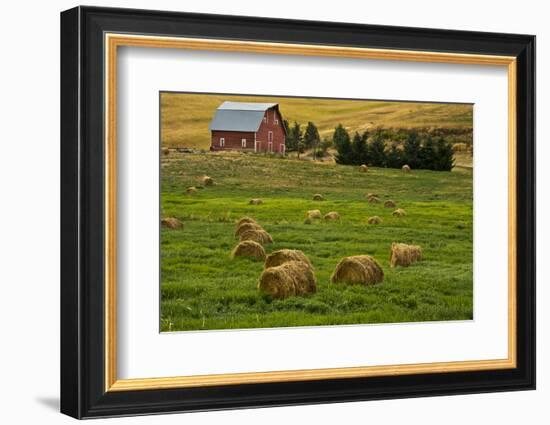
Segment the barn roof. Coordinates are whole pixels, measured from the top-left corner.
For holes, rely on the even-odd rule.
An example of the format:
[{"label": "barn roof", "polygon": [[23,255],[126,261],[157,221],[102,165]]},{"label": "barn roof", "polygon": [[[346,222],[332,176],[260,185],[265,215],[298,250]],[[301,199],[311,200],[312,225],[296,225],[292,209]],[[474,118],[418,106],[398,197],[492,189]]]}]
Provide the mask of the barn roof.
[{"label": "barn roof", "polygon": [[276,103],[262,103],[232,102],[226,101],[219,106],[209,126],[209,130],[240,131],[246,131],[255,132],[259,128],[266,110],[276,106]]}]

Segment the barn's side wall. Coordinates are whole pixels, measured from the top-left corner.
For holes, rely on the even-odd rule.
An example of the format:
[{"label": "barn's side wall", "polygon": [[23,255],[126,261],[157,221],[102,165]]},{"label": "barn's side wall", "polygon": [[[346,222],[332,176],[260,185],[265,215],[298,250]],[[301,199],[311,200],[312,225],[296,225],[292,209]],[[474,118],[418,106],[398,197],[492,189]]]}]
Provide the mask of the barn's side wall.
[{"label": "barn's side wall", "polygon": [[[266,152],[268,151],[268,131],[273,131],[273,141],[272,152],[284,153],[285,136],[282,118],[277,108],[272,108],[267,110],[264,116],[267,118],[267,122],[263,121],[262,122],[256,134],[257,147],[257,151]],[[275,119],[277,119],[279,123],[275,124]]]},{"label": "barn's side wall", "polygon": [[[223,131],[212,131],[211,140],[211,150],[247,150],[254,151],[254,132],[245,132]],[[220,138],[225,138],[224,146],[220,146]],[[242,139],[246,139],[246,148],[242,148]]]}]

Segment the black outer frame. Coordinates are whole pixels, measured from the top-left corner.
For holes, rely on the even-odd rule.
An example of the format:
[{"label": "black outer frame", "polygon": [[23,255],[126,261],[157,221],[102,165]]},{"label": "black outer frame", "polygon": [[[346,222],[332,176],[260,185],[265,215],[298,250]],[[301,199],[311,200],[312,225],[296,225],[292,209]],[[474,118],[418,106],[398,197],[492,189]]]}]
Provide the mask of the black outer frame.
[{"label": "black outer frame", "polygon": [[[535,36],[365,25],[125,9],[78,7],[61,13],[61,412],[76,418],[82,418],[284,405],[306,404],[535,389]],[[105,32],[111,32],[310,44],[517,56],[517,368],[508,370],[424,374],[367,378],[357,378],[142,391],[104,392],[104,170],[104,52],[103,37]]]}]

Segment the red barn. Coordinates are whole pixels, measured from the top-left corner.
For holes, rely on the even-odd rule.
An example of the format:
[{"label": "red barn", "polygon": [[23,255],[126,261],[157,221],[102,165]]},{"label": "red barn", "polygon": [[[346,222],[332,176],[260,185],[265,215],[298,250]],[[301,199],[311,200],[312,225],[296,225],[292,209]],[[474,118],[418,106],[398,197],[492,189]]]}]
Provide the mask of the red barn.
[{"label": "red barn", "polygon": [[211,134],[211,150],[215,151],[226,150],[236,150],[260,152],[276,152],[285,155],[285,140],[286,134],[278,104],[274,103],[251,103],[226,101],[218,107],[209,127]]}]

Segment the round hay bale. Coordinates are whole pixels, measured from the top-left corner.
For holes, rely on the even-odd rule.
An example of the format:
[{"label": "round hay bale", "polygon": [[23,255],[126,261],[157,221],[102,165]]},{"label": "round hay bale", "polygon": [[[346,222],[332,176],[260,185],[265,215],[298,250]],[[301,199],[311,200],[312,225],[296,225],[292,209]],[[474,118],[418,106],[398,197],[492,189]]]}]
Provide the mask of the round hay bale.
[{"label": "round hay bale", "polygon": [[190,194],[195,193],[198,191],[196,187],[192,186],[193,187],[189,187],[186,189],[186,193]]},{"label": "round hay bale", "polygon": [[260,278],[258,285],[258,289],[276,299],[284,299],[293,296],[315,293],[317,289],[317,284],[315,276],[311,267],[307,264],[301,261],[289,261],[278,266],[269,268],[264,270]]},{"label": "round hay bale", "polygon": [[305,217],[304,224],[309,225],[310,225],[314,222],[313,221],[311,218],[307,217],[306,219]]},{"label": "round hay bale", "polygon": [[206,186],[212,186],[214,184],[214,180],[211,177],[207,176],[203,176],[201,180],[203,185]]},{"label": "round hay bale", "polygon": [[292,261],[300,261],[305,263],[309,265],[309,267],[313,268],[312,264],[308,258],[303,252],[299,250],[286,249],[282,249],[273,252],[267,256],[265,262],[264,267],[265,269],[278,266],[285,263]]},{"label": "round hay bale", "polygon": [[174,217],[166,217],[161,219],[161,226],[165,228],[175,229],[182,228],[183,228],[183,224],[181,221]]},{"label": "round hay bale", "polygon": [[396,207],[396,203],[392,200],[386,200],[384,203],[384,207],[389,208],[394,208]]},{"label": "round hay bale", "polygon": [[252,240],[247,240],[239,243],[234,249],[231,254],[231,258],[240,257],[246,257],[251,258],[258,261],[264,261],[266,256],[264,248],[262,245]]},{"label": "round hay bale", "polygon": [[378,262],[372,257],[367,255],[359,255],[355,256],[345,257],[341,259],[331,277],[331,282],[336,283],[355,284],[370,285],[382,282],[384,277],[384,274],[382,269]]},{"label": "round hay bale", "polygon": [[380,203],[381,202],[379,198],[375,196],[372,196],[368,198],[368,202],[372,204]]},{"label": "round hay bale", "polygon": [[270,234],[263,229],[250,229],[243,232],[240,236],[240,241],[250,240],[254,241],[263,245],[273,243],[273,240]]},{"label": "round hay bale", "polygon": [[371,193],[367,193],[365,196],[368,198],[374,197],[378,198],[380,196],[377,194]]},{"label": "round hay bale", "polygon": [[404,209],[398,208],[392,214],[393,216],[402,217],[406,215],[406,213]]},{"label": "round hay bale", "polygon": [[310,210],[306,212],[306,217],[310,219],[321,219],[321,211],[319,210]]},{"label": "round hay bale", "polygon": [[340,218],[340,216],[338,212],[333,211],[324,215],[324,219],[327,220],[339,220]]},{"label": "round hay bale", "polygon": [[367,221],[369,225],[376,225],[381,223],[382,221],[382,219],[378,216],[371,216],[373,217],[369,217]]},{"label": "round hay bale", "polygon": [[254,222],[254,223],[249,222],[245,222],[236,227],[235,234],[234,232],[235,237],[239,237],[245,232],[249,230],[263,230],[263,228],[258,224]]},{"label": "round hay bale", "polygon": [[406,164],[402,166],[402,171],[408,173],[412,172],[411,171],[411,169],[409,165]]},{"label": "round hay bale", "polygon": [[359,171],[362,172],[368,172],[368,166],[364,164],[363,164],[359,167]]},{"label": "round hay bale", "polygon": [[402,266],[407,267],[413,263],[422,259],[422,250],[420,246],[416,245],[409,245],[401,243],[392,243],[390,255],[390,267]]},{"label": "round hay bale", "polygon": [[252,218],[246,216],[239,219],[239,220],[236,225],[236,228],[238,228],[241,224],[246,223],[252,223],[257,224],[256,220]]},{"label": "round hay bale", "polygon": [[262,199],[256,198],[252,199],[249,202],[250,205],[259,205],[263,204],[263,203]]},{"label": "round hay bale", "polygon": [[315,201],[323,201],[326,199],[320,194],[314,194],[312,199]]}]

